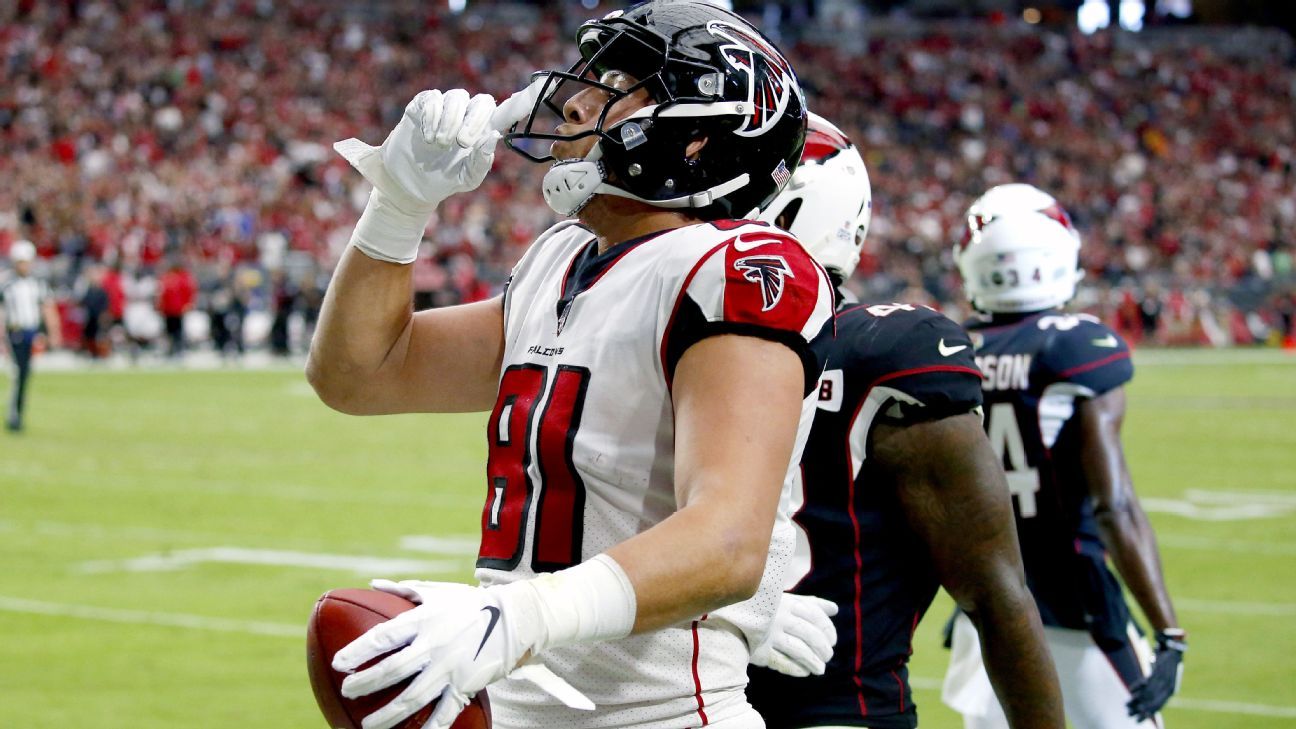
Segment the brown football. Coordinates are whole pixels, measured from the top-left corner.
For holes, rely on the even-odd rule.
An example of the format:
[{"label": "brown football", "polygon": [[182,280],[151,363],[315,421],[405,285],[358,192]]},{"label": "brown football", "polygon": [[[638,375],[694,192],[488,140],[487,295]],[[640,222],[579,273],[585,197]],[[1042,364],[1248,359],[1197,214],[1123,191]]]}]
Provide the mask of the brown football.
[{"label": "brown football", "polygon": [[[363,718],[395,698],[409,683],[408,679],[381,691],[354,699],[343,698],[340,688],[345,675],[332,669],[331,662],[336,652],[372,627],[414,607],[414,603],[395,595],[369,589],[337,589],[324,594],[316,603],[308,624],[307,645],[307,659],[310,682],[318,704],[331,729],[360,729]],[[452,725],[452,729],[491,729],[489,704],[486,691],[477,694]],[[398,725],[395,729],[420,729],[430,716],[436,704],[434,701]]]}]

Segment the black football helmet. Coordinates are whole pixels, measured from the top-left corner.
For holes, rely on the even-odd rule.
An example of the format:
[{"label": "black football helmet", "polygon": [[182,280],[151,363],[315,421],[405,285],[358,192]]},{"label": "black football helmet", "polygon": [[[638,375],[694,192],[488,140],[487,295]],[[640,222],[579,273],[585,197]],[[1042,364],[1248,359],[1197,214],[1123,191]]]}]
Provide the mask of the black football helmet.
[{"label": "black football helmet", "polygon": [[[509,147],[536,162],[555,162],[545,180],[545,198],[560,214],[575,215],[594,194],[610,194],[638,200],[663,208],[688,208],[703,220],[745,217],[771,200],[786,185],[802,154],[808,116],[803,92],[789,62],[774,45],[742,17],[705,2],[656,0],[583,24],[576,35],[581,59],[567,71],[538,72],[533,83],[544,82],[530,114],[504,136]],[[565,137],[551,131],[563,117],[563,104],[579,91],[593,87],[608,95],[593,129]],[[599,138],[591,154],[583,160],[555,160],[549,147],[555,140],[574,140],[593,135]],[[606,127],[608,112],[619,99],[644,89],[655,102]],[[599,82],[607,71],[619,71],[633,77],[633,84],[617,88]],[[693,159],[685,157],[690,142],[705,138],[707,143]]]}]

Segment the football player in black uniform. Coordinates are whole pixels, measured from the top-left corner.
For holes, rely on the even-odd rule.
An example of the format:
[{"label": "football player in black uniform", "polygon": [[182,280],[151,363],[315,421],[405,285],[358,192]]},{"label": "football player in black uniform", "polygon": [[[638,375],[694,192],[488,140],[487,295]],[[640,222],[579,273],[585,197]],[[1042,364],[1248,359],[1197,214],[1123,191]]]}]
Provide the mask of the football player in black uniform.
[{"label": "football player in black uniform", "polygon": [[[1025,585],[1004,477],[980,424],[981,378],[967,334],[955,323],[927,307],[902,304],[859,305],[841,302],[835,338],[822,338],[816,345],[828,365],[820,384],[818,409],[802,461],[802,477],[793,497],[798,534],[797,557],[781,615],[811,613],[825,597],[835,608],[836,650],[826,666],[803,660],[803,679],[753,667],[748,697],[771,728],[848,726],[905,729],[917,726],[917,715],[906,673],[914,629],[942,584],[981,627],[991,672],[1016,727],[1062,727],[1061,698],[1044,643],[1041,624]],[[871,211],[868,178],[859,152],[840,131],[813,115],[801,164],[788,187],[766,208],[765,219],[794,232],[840,287],[855,268]],[[766,644],[790,643],[789,655],[811,656],[783,631],[784,619]],[[754,664],[770,652],[757,649]],[[792,673],[774,660],[764,664]]]},{"label": "football player in black uniform", "polygon": [[[1037,602],[1061,683],[1067,717],[1079,729],[1120,729],[1160,726],[1156,714],[1176,689],[1186,645],[1163,580],[1154,534],[1133,490],[1119,435],[1126,408],[1124,386],[1134,375],[1129,349],[1120,336],[1091,316],[1058,310],[1074,295],[1078,274],[1079,237],[1062,207],[1049,194],[1028,185],[1014,184],[992,188],[969,209],[966,234],[955,255],[968,297],[984,316],[969,323],[983,379],[987,433],[1007,472],[1029,586]],[[978,729],[1006,726],[1002,713],[986,689],[972,624],[956,617],[951,665],[945,688],[945,701],[964,714],[966,727]],[[1154,629],[1157,651],[1149,674],[1145,643],[1137,634],[1120,587],[1107,564],[1108,555]]]}]

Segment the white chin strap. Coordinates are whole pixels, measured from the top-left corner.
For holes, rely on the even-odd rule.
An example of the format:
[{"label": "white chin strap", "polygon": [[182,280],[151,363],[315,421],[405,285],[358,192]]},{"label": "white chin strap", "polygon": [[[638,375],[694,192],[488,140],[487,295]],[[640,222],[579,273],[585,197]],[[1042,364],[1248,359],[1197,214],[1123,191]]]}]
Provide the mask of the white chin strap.
[{"label": "white chin strap", "polygon": [[561,216],[570,217],[577,215],[596,194],[605,194],[635,200],[655,207],[673,209],[707,207],[717,200],[746,186],[750,180],[748,172],[703,191],[674,198],[657,200],[644,198],[607,183],[606,168],[602,161],[601,143],[597,143],[584,159],[565,160],[554,163],[543,178],[542,191],[546,203]]}]

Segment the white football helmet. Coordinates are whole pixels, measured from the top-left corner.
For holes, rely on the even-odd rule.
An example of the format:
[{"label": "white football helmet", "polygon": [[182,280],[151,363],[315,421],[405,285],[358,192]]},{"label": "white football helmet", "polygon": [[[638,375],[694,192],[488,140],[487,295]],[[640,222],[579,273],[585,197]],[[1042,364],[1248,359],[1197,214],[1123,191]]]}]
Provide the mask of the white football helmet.
[{"label": "white football helmet", "polygon": [[794,235],[824,268],[839,275],[843,281],[849,279],[859,261],[861,248],[871,219],[871,188],[864,162],[858,150],[839,129],[817,114],[810,113],[804,151],[800,162],[789,182],[761,213],[759,219],[783,228]]},{"label": "white football helmet", "polygon": [[9,256],[12,261],[16,263],[21,262],[29,262],[34,260],[36,256],[36,248],[30,241],[24,240],[17,240],[11,246],[9,252]]},{"label": "white football helmet", "polygon": [[1083,275],[1078,266],[1080,238],[1067,213],[1052,196],[1030,185],[1014,183],[993,187],[969,207],[963,239],[955,248],[954,258],[963,280],[965,293],[977,310],[992,313],[1016,313],[1038,311],[1063,305],[1074,296],[1076,285]]}]

